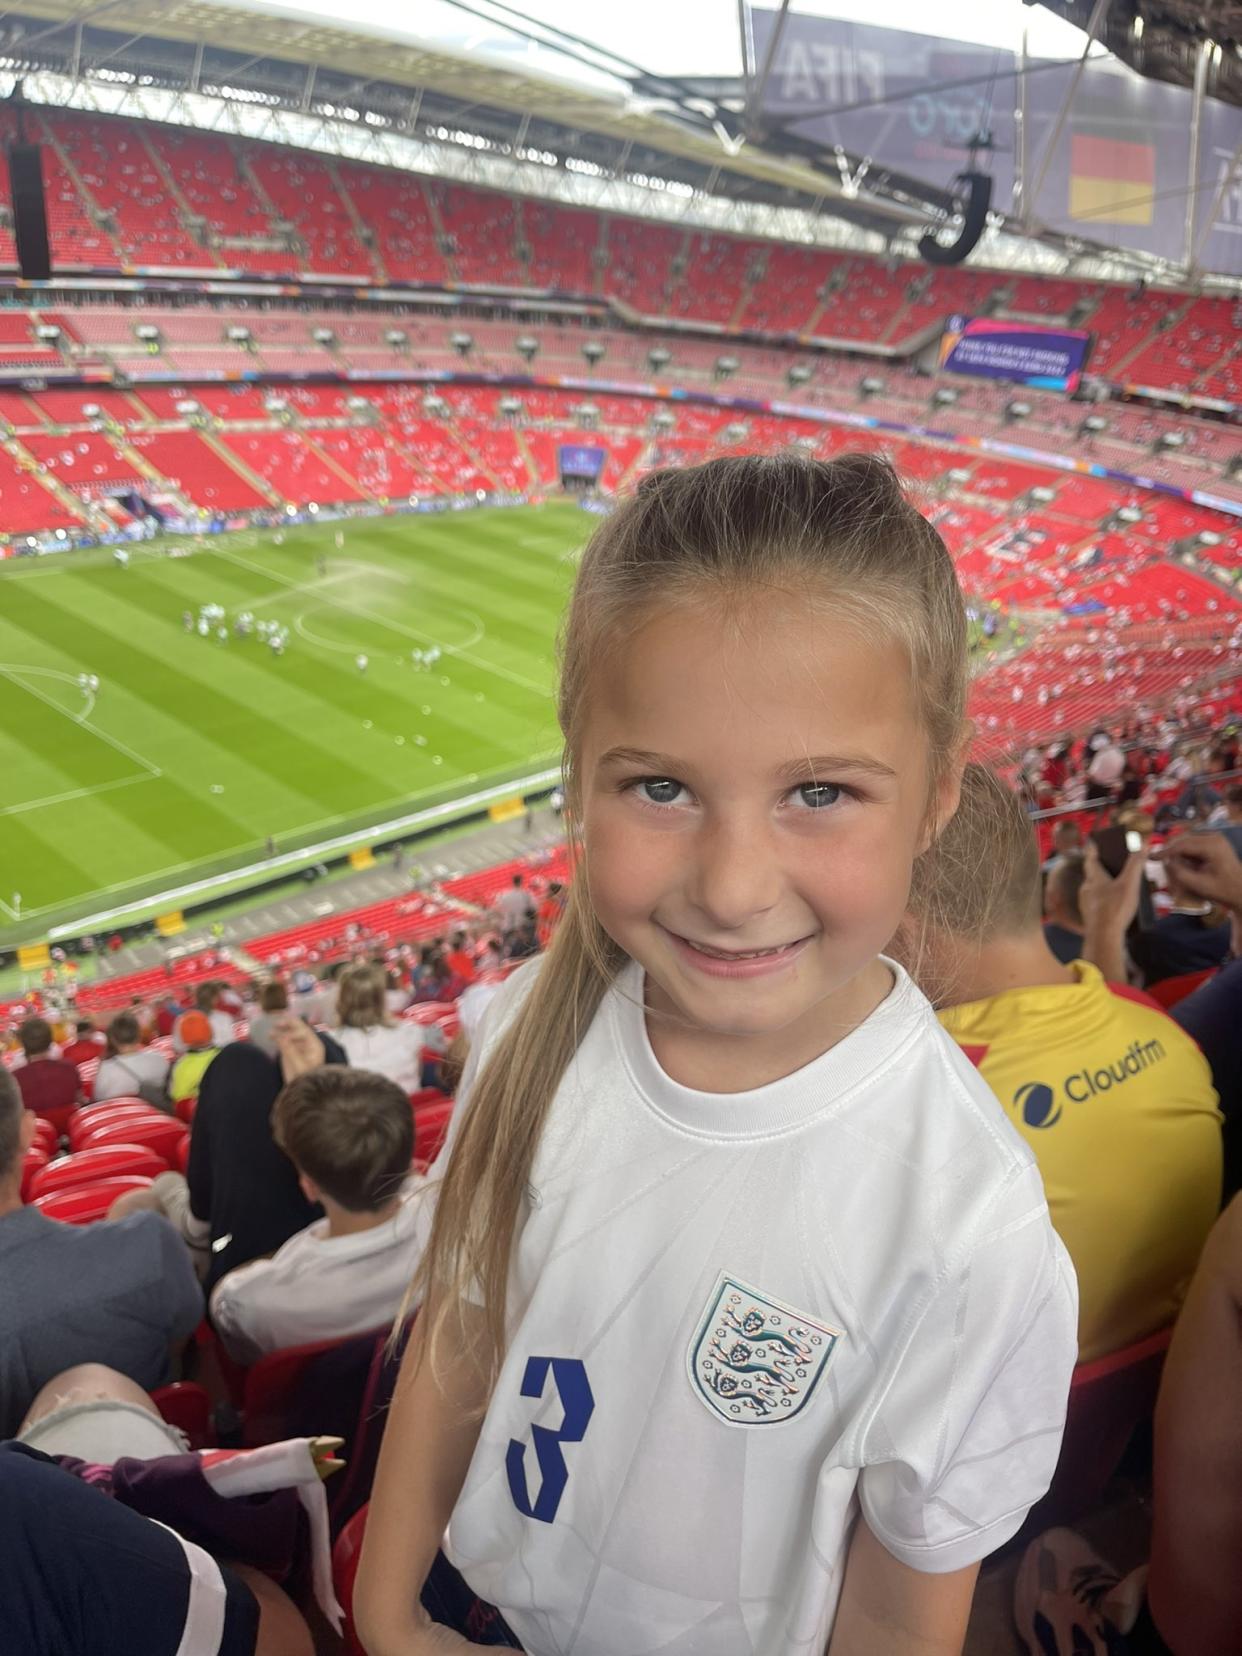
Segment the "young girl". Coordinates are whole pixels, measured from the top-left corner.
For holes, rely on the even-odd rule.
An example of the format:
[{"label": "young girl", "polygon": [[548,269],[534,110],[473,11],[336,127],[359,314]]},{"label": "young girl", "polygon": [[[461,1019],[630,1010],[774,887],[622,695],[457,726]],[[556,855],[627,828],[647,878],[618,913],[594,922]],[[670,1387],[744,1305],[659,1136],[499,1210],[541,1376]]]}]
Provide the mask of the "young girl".
[{"label": "young girl", "polygon": [[[880,460],[856,455],[828,462],[739,457],[653,476],[597,530],[583,556],[564,634],[560,701],[568,794],[582,849],[565,916],[546,955],[514,976],[491,1005],[465,1074],[421,1276],[424,1301],[384,1440],[355,1607],[370,1656],[448,1655],[478,1642],[518,1644],[537,1656],[934,1656],[960,1650],[979,1560],[1015,1533],[1055,1467],[1075,1346],[1076,1290],[1030,1155],[903,971],[880,955],[904,913],[914,864],[955,809],[965,736],[966,627],[961,596],[946,548]],[[454,1595],[470,1608],[438,1626]]]}]

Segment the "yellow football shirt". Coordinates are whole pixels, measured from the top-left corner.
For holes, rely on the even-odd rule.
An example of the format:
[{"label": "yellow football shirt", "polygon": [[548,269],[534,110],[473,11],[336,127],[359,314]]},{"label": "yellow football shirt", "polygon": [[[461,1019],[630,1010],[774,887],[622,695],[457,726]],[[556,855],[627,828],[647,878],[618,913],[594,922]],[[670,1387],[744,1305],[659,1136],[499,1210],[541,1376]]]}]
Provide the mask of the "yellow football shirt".
[{"label": "yellow football shirt", "polygon": [[1222,1175],[1221,1120],[1208,1064],[1194,1041],[1146,995],[1107,984],[1096,967],[1079,960],[1072,983],[1017,989],[940,1011],[942,1024],[978,1066],[1006,1113],[1037,1156],[1053,1223],[1066,1246],[1078,1274],[1080,1361],[1113,1352],[1174,1321],[1220,1204]]}]

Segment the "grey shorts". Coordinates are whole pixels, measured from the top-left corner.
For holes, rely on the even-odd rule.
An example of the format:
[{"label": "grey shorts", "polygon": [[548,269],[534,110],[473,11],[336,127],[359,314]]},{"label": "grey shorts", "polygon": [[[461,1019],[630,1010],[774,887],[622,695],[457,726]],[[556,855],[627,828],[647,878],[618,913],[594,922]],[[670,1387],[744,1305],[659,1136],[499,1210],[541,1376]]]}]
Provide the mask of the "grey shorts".
[{"label": "grey shorts", "polygon": [[107,1466],[122,1458],[150,1459],[187,1452],[190,1444],[183,1433],[140,1405],[118,1400],[100,1399],[65,1403],[20,1432],[17,1440],[50,1456],[65,1456]]}]

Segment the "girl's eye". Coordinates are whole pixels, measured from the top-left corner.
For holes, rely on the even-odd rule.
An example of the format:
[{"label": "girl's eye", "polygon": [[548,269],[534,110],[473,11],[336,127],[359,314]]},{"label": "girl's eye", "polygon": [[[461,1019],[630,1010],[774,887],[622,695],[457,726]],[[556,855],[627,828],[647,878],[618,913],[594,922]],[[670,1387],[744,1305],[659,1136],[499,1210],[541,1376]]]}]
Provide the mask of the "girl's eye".
[{"label": "girl's eye", "polygon": [[639,779],[634,785],[641,798],[652,804],[661,805],[672,805],[683,791],[682,784],[670,778],[651,777]]},{"label": "girl's eye", "polygon": [[812,810],[821,810],[835,805],[843,795],[843,790],[839,785],[828,783],[812,783],[801,785],[797,791],[800,802]]}]

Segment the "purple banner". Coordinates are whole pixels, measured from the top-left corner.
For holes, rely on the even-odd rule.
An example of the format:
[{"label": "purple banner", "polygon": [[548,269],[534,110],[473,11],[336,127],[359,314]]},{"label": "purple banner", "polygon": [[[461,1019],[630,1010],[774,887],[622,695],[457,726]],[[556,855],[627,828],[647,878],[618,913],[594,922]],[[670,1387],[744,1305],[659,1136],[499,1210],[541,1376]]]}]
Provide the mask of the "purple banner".
[{"label": "purple banner", "polygon": [[957,315],[950,318],[940,346],[940,368],[954,372],[1020,383],[1032,387],[1072,392],[1077,388],[1091,343],[1091,335],[1085,332],[1011,323],[1002,320]]},{"label": "purple banner", "polygon": [[[835,147],[943,188],[968,165],[971,140],[990,133],[992,150],[983,150],[981,164],[994,175],[993,207],[1008,211],[1013,187],[1015,80],[1016,59],[1011,51],[864,24],[792,14],[786,20],[766,88],[762,113],[768,123],[792,122],[791,131],[831,149]],[[755,8],[752,19],[756,63],[763,64],[776,13]]]}]

